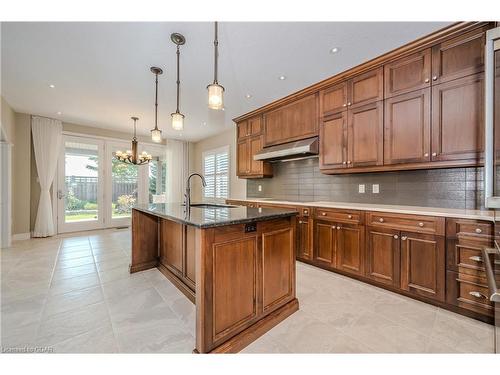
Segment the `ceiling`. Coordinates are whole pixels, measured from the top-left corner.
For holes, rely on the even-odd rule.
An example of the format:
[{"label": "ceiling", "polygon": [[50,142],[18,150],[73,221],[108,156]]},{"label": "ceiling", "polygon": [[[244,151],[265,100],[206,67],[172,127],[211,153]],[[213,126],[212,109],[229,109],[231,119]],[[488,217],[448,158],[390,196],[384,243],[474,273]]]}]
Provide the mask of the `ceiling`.
[{"label": "ceiling", "polygon": [[[231,119],[235,117],[349,68],[445,26],[450,23],[398,22],[226,22],[219,24],[219,81],[225,88],[225,111],[214,111],[207,108],[207,85],[213,81],[213,24],[205,22],[142,22],[3,23],[1,30],[1,93],[15,111],[58,118],[66,122],[122,131],[132,131],[131,115],[139,116],[138,132],[146,135],[154,125],[154,77],[149,69],[152,65],[161,67],[165,72],[159,79],[159,125],[165,137],[197,141],[233,127]],[[186,38],[186,44],[181,47],[181,112],[185,114],[185,129],[179,133],[170,127],[170,113],[175,111],[175,47],[170,40],[171,32],[181,32]],[[330,53],[332,47],[338,47],[340,52]],[[278,79],[282,75],[287,77],[283,80]]]}]

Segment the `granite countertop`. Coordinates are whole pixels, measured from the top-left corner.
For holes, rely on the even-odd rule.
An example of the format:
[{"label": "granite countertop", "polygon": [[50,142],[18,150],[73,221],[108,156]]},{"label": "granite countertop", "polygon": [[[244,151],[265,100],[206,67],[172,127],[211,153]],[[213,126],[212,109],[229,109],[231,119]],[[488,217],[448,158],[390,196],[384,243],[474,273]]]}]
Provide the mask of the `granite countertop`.
[{"label": "granite countertop", "polygon": [[493,211],[483,210],[457,209],[415,206],[397,205],[358,203],[324,201],[308,202],[304,202],[277,200],[270,198],[236,198],[230,200],[260,203],[271,203],[292,205],[313,207],[328,208],[348,209],[370,211],[398,213],[409,214],[433,216],[450,217],[457,218],[483,220],[494,221],[494,216]]},{"label": "granite countertop", "polygon": [[230,205],[215,207],[191,207],[188,213],[185,207],[180,203],[167,203],[165,204],[148,204],[136,205],[133,209],[184,224],[191,225],[200,228],[207,228],[237,224],[263,221],[278,218],[294,216],[298,213],[292,209],[268,208],[251,208],[240,206],[228,206]]}]

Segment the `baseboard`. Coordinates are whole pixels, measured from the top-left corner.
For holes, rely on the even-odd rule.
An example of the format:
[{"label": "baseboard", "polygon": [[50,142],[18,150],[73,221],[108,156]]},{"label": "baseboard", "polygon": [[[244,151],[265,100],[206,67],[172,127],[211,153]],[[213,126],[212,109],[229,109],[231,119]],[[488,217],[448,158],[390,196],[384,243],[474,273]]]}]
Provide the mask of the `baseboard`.
[{"label": "baseboard", "polygon": [[17,234],[13,234],[12,237],[12,241],[26,240],[31,238],[31,233],[19,233]]}]

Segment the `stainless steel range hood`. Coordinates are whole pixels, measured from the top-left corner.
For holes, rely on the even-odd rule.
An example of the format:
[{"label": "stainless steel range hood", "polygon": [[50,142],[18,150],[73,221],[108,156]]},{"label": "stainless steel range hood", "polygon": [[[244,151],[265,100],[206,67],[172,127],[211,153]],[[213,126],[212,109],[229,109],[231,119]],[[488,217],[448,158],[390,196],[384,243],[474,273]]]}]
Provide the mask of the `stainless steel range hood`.
[{"label": "stainless steel range hood", "polygon": [[278,161],[281,160],[294,159],[318,155],[319,149],[318,137],[302,140],[274,146],[267,147],[262,150],[253,156],[254,160]]}]

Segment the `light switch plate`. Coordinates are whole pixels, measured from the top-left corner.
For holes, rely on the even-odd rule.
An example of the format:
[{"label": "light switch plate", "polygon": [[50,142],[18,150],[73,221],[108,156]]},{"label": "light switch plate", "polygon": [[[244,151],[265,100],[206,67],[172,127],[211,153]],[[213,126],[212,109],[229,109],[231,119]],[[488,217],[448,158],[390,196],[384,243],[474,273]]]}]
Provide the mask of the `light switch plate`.
[{"label": "light switch plate", "polygon": [[363,193],[364,195],[365,191],[365,185],[363,184],[359,184],[358,187],[358,191],[359,193]]},{"label": "light switch plate", "polygon": [[379,192],[379,184],[373,184],[372,187],[372,191],[374,194],[378,194]]},{"label": "light switch plate", "polygon": [[258,185],[258,191],[261,192],[262,192],[262,185]]}]

